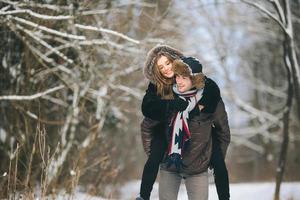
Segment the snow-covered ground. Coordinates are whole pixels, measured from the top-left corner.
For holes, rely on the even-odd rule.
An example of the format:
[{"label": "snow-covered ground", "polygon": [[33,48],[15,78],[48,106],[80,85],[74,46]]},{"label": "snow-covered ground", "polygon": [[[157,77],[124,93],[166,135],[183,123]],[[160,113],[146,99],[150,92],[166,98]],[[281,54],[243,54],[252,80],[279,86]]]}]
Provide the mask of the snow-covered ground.
[{"label": "snow-covered ground", "polygon": [[[231,195],[231,200],[273,200],[273,196],[275,187],[275,183],[246,183],[232,184],[230,185]],[[300,182],[292,182],[294,183],[284,182],[281,187],[281,200],[300,200]],[[140,182],[139,180],[129,182],[123,186],[120,190],[120,200],[134,200],[137,196],[139,192]],[[54,199],[62,200],[66,199],[83,200],[110,200],[113,198],[105,198],[93,196],[87,194],[79,191],[78,189],[72,197],[67,194],[60,194]],[[218,200],[214,183],[209,185],[209,200]],[[179,191],[178,200],[188,200],[184,184],[182,184]],[[154,186],[151,198],[151,200],[158,200],[158,182]]]},{"label": "snow-covered ground", "polygon": [[[231,184],[230,187],[231,196],[231,200],[273,200],[273,196],[275,188],[275,183],[240,183],[238,184]],[[283,183],[281,187],[281,200],[300,200],[300,182],[296,182],[292,183]],[[128,183],[121,188],[121,192],[122,200],[132,200],[136,197],[139,192],[140,181],[133,181]],[[218,200],[216,190],[214,184],[210,184],[209,189],[209,200]],[[178,200],[188,200],[184,184],[182,184],[179,191]],[[154,186],[151,199],[158,200],[158,185],[157,182]]]}]

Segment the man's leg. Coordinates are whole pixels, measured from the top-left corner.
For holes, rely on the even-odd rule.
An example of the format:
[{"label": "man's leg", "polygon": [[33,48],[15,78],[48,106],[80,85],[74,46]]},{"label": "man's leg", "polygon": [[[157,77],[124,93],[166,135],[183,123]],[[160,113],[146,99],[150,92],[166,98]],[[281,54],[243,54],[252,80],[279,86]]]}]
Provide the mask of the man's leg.
[{"label": "man's leg", "polygon": [[178,193],[181,182],[182,177],[177,173],[173,172],[169,172],[164,170],[160,170],[159,187],[159,199],[162,200],[177,200]]},{"label": "man's leg", "polygon": [[206,172],[200,174],[188,176],[185,179],[185,183],[187,191],[188,199],[191,200],[208,200],[208,173]]}]

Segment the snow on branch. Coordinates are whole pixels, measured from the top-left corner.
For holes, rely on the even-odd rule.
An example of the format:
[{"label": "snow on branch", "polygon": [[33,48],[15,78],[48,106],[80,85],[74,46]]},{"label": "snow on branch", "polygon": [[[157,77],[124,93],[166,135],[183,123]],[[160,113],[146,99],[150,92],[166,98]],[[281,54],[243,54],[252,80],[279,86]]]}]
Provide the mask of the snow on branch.
[{"label": "snow on branch", "polygon": [[128,67],[123,70],[120,70],[112,74],[109,78],[112,82],[113,81],[116,79],[121,76],[125,76],[139,70],[141,70],[141,66],[136,65],[134,66],[135,65]]},{"label": "snow on branch", "polygon": [[2,8],[1,9],[0,11],[4,12],[5,11],[10,8],[10,5],[9,5],[7,6],[6,6]]},{"label": "snow on branch", "polygon": [[67,68],[63,65],[56,63],[53,59],[48,57],[43,53],[35,47],[32,45],[30,43],[25,37],[20,35],[16,29],[16,27],[15,25],[11,23],[7,23],[10,28],[14,31],[17,36],[23,40],[23,41],[28,47],[34,55],[36,55],[38,60],[42,63],[44,61],[48,63],[52,64],[55,69],[51,69],[53,72],[56,69],[58,69],[68,74],[72,74],[72,71]]},{"label": "snow on branch", "polygon": [[13,10],[2,12],[4,11],[0,11],[0,15],[11,15],[20,14],[24,13],[36,18],[44,20],[67,20],[75,18],[73,17],[75,16],[65,15],[60,15],[54,16],[41,14],[31,11],[33,10],[26,9],[23,9],[19,10]]},{"label": "snow on branch", "polygon": [[45,99],[53,103],[64,107],[68,107],[68,104],[64,101],[61,99],[55,98],[49,95],[45,95],[40,98]]},{"label": "snow on branch", "polygon": [[288,34],[290,34],[287,31],[287,29],[283,23],[273,14],[268,10],[261,5],[258,4],[254,2],[246,0],[240,0],[243,2],[249,5],[258,9],[267,15],[277,23],[279,24],[279,25],[282,29],[282,30]]},{"label": "snow on branch", "polygon": [[110,87],[113,89],[118,89],[123,91],[129,94],[130,94],[140,100],[142,100],[143,94],[141,91],[138,91],[131,88],[127,87],[123,85],[117,85],[110,83],[109,86]]},{"label": "snow on branch", "polygon": [[[262,111],[252,106],[246,102],[241,99],[238,95],[233,92],[228,93],[224,91],[223,94],[229,96],[229,97],[232,101],[234,101],[237,106],[243,110],[244,110],[252,115],[256,116],[259,120],[263,123],[267,120],[278,123],[280,120],[280,118],[275,115],[269,113],[265,111]],[[232,95],[230,96],[228,95]]]},{"label": "snow on branch", "polygon": [[37,37],[30,31],[21,26],[21,25],[18,24],[15,26],[24,32],[32,38],[38,42],[42,45],[49,49],[55,53],[63,59],[69,63],[72,64],[74,63],[74,61],[70,59],[62,53],[53,47],[45,41],[38,37]]},{"label": "snow on branch", "polygon": [[137,5],[143,7],[145,7],[154,8],[158,5],[154,3],[141,2],[137,1],[128,1],[130,2],[125,2],[121,3],[118,5],[117,5],[118,7],[132,5]]},{"label": "snow on branch", "polygon": [[248,85],[254,89],[263,92],[265,92],[273,96],[281,98],[286,98],[287,94],[282,91],[286,91],[287,87],[287,85],[285,85],[281,88],[276,89],[268,85],[261,80],[257,78],[253,77],[250,78],[253,79],[255,83],[255,85],[252,81],[247,82]]},{"label": "snow on branch", "polygon": [[80,10],[78,14],[84,16],[90,15],[105,14],[109,11],[104,9],[102,10],[93,10],[81,11]]},{"label": "snow on branch", "polygon": [[88,26],[79,24],[75,24],[75,27],[82,29],[88,30],[101,32],[108,33],[113,35],[118,36],[124,39],[136,44],[140,44],[140,41],[133,39],[123,34],[116,31],[111,30],[103,28],[98,28],[94,26]]},{"label": "snow on branch", "polygon": [[[68,6],[57,5],[45,4],[41,4],[34,2],[25,2],[27,3],[23,3],[13,4],[16,5],[19,7],[26,7],[30,6],[28,7],[41,8],[51,10],[57,11],[61,11],[70,10],[70,7]],[[10,1],[5,1],[8,2]]]},{"label": "snow on branch", "polygon": [[268,123],[264,123],[261,125],[257,127],[249,126],[251,127],[235,128],[231,128],[231,134],[237,136],[249,138],[253,137],[259,134],[264,135],[264,133],[269,132],[267,131],[275,125],[279,125],[276,123],[270,122]]},{"label": "snow on branch", "polygon": [[47,90],[43,92],[42,92],[32,95],[27,96],[17,95],[0,96],[0,100],[33,100],[41,97],[48,94],[59,90],[65,88],[65,86],[64,85],[61,85],[57,86],[53,88]]},{"label": "snow on branch", "polygon": [[42,61],[43,60],[48,63],[52,64],[55,67],[50,70],[53,72],[57,69],[64,72],[68,74],[72,74],[72,71],[67,68],[64,66],[60,64],[58,64],[51,58],[49,58],[46,56],[36,48],[28,42],[26,42],[26,44],[32,52],[32,53],[37,55],[38,57],[38,61],[39,59],[41,63]]},{"label": "snow on branch", "polygon": [[14,5],[12,6],[18,5],[18,2],[11,1],[7,0],[0,0],[0,2],[7,3],[5,4]]},{"label": "snow on branch", "polygon": [[283,9],[278,0],[269,0],[273,5],[275,8],[278,14],[281,21],[282,21],[285,25],[287,21],[285,17]]},{"label": "snow on branch", "polygon": [[67,33],[58,31],[44,26],[42,26],[33,22],[26,20],[22,18],[16,17],[12,17],[11,15],[11,18],[23,24],[25,24],[38,29],[49,33],[52,34],[59,36],[68,38],[78,40],[84,40],[87,38],[84,36],[80,36]]},{"label": "snow on branch", "polygon": [[234,137],[232,139],[234,140],[236,145],[242,145],[247,147],[261,154],[263,154],[265,152],[264,147],[260,146],[262,145],[255,144],[255,143],[250,141],[250,140],[244,138],[232,136]]}]

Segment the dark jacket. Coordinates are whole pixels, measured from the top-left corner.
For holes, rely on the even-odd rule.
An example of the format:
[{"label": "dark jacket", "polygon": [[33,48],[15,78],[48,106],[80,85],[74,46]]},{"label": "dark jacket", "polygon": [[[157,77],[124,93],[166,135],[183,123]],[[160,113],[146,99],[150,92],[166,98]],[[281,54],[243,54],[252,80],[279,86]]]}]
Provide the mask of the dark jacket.
[{"label": "dark jacket", "polygon": [[[214,113],[205,113],[201,112],[199,115],[195,115],[191,117],[188,121],[189,127],[191,134],[191,139],[189,144],[182,155],[184,167],[179,171],[190,175],[197,174],[204,172],[208,169],[212,153],[212,132],[213,127],[215,130],[214,132],[221,148],[224,159],[230,140],[230,132],[227,117],[227,115],[222,98],[218,103]],[[162,163],[161,168],[168,171],[176,171],[176,169],[167,168],[165,163]]]},{"label": "dark jacket", "polygon": [[[205,101],[210,100],[207,105],[209,105],[209,109],[199,112],[198,106],[190,113],[189,126],[191,134],[191,141],[184,154],[183,155],[183,163],[187,167],[182,169],[182,172],[189,174],[197,174],[206,171],[209,166],[212,150],[212,132],[217,135],[213,138],[217,139],[222,151],[224,158],[230,141],[230,133],[227,116],[224,104],[220,97],[217,102],[214,98],[209,99],[214,90],[209,88],[217,85],[210,79],[203,92],[203,98]],[[150,84],[143,99],[142,108],[142,113],[146,116],[141,124],[141,130],[143,145],[146,152],[149,153],[151,140],[154,133],[167,134],[164,124],[169,124],[169,120],[174,111],[170,110],[168,105],[170,101],[166,100],[162,100],[156,93],[155,86]],[[164,163],[162,165],[162,169],[172,171],[172,169],[167,169]],[[212,129],[216,129],[213,132]]]},{"label": "dark jacket", "polygon": [[[144,116],[150,118],[154,120],[163,121],[165,121],[167,117],[170,113],[169,105],[171,100],[165,100],[161,99],[161,97],[157,95],[156,87],[154,84],[150,83],[149,84],[145,94],[142,103],[142,112]],[[219,87],[217,85],[212,79],[208,78],[206,78],[205,83],[205,85],[202,98],[200,99],[199,104],[203,105],[204,107],[203,111],[201,112],[208,113],[213,113],[215,110],[220,99],[221,100]],[[191,115],[199,113],[199,109],[195,109]]]},{"label": "dark jacket", "polygon": [[[156,90],[156,86],[154,84],[150,83],[147,88],[146,93],[143,99],[142,106],[142,112],[145,117],[141,124],[141,134],[143,145],[145,151],[149,156],[151,141],[154,133],[157,134],[166,134],[166,126],[169,122],[170,116],[175,112],[171,110],[169,105],[171,100],[164,100],[160,98],[157,94]],[[210,114],[214,113],[220,100],[220,91],[216,83],[212,79],[207,78],[205,83],[205,87],[203,92],[203,96],[199,102],[201,104],[206,107],[201,111],[201,114]],[[190,114],[191,118],[200,114],[198,107],[196,107]]]}]

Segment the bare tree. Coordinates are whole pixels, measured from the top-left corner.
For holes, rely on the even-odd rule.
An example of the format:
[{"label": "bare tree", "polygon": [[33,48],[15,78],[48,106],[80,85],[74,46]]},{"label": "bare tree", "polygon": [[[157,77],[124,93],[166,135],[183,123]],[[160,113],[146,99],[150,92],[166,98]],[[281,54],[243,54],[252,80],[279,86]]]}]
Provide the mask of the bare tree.
[{"label": "bare tree", "polygon": [[276,180],[276,187],[275,191],[274,200],[278,200],[280,193],[280,187],[285,169],[286,161],[289,139],[289,133],[290,115],[292,107],[292,102],[295,93],[296,106],[298,109],[298,118],[300,118],[300,108],[299,104],[300,100],[300,69],[296,52],[296,48],[292,18],[291,9],[289,0],[284,0],[281,2],[277,0],[267,1],[271,3],[276,12],[277,17],[269,10],[262,5],[252,2],[245,0],[241,1],[256,8],[265,14],[277,23],[281,29],[284,36],[283,46],[284,54],[283,58],[285,66],[287,73],[287,81],[288,83],[286,104],[283,111],[283,119],[282,117],[283,125],[283,136],[279,158],[276,173],[277,171]]},{"label": "bare tree", "polygon": [[[18,157],[24,157],[24,162],[32,165],[42,159],[43,171],[30,169],[28,172],[25,185],[29,188],[30,176],[36,176],[41,172],[42,190],[45,195],[49,190],[48,186],[54,187],[57,182],[61,184],[65,173],[71,173],[71,177],[79,177],[87,170],[81,170],[91,163],[86,157],[99,140],[108,115],[114,115],[120,120],[125,120],[122,114],[117,115],[123,108],[120,103],[125,103],[130,99],[140,101],[142,93],[138,85],[132,88],[124,77],[140,71],[139,59],[132,57],[145,52],[139,50],[142,46],[140,41],[121,32],[127,32],[121,25],[118,29],[104,28],[110,26],[109,17],[118,19],[117,15],[127,10],[131,5],[112,4],[108,1],[99,2],[95,1],[67,1],[63,4],[58,1],[54,1],[50,4],[41,4],[34,1],[24,2],[1,0],[0,19],[0,26],[2,33],[8,33],[14,38],[9,44],[10,38],[5,37],[7,52],[1,48],[1,71],[7,77],[1,77],[1,93],[0,100],[2,117],[0,127],[5,138],[2,142],[5,154],[19,142],[24,154]],[[46,129],[42,132],[45,138],[38,149],[40,156],[34,151],[30,153],[26,148],[38,144],[32,141],[32,133],[37,124]],[[106,176],[115,176],[116,169],[105,164],[110,158],[104,160],[99,158],[97,163],[105,165],[99,185]],[[110,152],[103,147],[100,151],[99,157]],[[21,47],[14,52],[10,50],[15,43]],[[141,3],[140,7],[154,7],[153,4]],[[5,88],[5,80],[12,82]],[[5,148],[6,143],[11,144],[11,148]],[[7,167],[6,162],[3,162],[2,169]],[[16,175],[21,181],[21,172]],[[14,55],[18,55],[18,59],[12,60]],[[27,155],[31,153],[30,159],[26,160]],[[15,163],[22,162],[16,158]],[[3,160],[9,158],[4,155]],[[128,67],[122,66],[129,63]],[[8,194],[12,191],[8,189]]]}]

